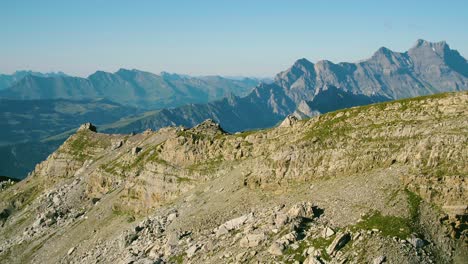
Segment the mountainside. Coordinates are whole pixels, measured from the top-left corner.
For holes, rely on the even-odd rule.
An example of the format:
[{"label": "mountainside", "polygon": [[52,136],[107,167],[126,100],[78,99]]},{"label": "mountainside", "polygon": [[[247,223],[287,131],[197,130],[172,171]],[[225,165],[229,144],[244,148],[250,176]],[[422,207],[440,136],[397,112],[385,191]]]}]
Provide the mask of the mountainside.
[{"label": "mountainside", "polygon": [[20,142],[33,141],[37,141],[63,132],[77,127],[81,124],[86,122],[91,121],[97,124],[103,124],[117,121],[121,118],[139,113],[137,109],[130,107],[126,107],[107,100],[89,100],[75,101],[62,99],[52,100],[30,100],[26,102],[19,100],[10,100],[0,99],[0,125],[2,129],[0,132],[0,145],[8,145]]},{"label": "mountainside", "polygon": [[[221,100],[205,104],[193,104],[171,109],[165,109],[152,113],[146,113],[131,120],[125,120],[109,125],[103,126],[102,131],[110,133],[123,133],[140,132],[148,128],[155,130],[166,126],[175,126],[179,125],[191,127],[207,119],[212,119],[221,124],[223,128],[230,132],[235,132],[247,130],[265,128],[273,126],[282,120],[289,114],[293,113],[296,109],[295,103],[285,95],[283,90],[279,86],[262,84],[255,88],[253,92],[245,97],[237,97],[232,95]],[[380,96],[369,96],[358,94],[354,94],[332,87],[327,87],[327,89],[320,93],[311,101],[302,101],[317,114],[329,112],[339,109],[385,101],[390,99]],[[310,114],[307,115],[303,114],[302,118],[310,117]]]},{"label": "mountainside", "polygon": [[[38,165],[28,178],[0,191],[0,263],[96,263],[257,263],[294,262],[317,263],[465,263],[468,256],[466,227],[467,223],[468,127],[468,92],[459,92],[389,102],[337,111],[272,129],[228,135],[218,124],[208,120],[190,129],[172,127],[130,135],[97,133],[93,125],[85,124],[45,161]],[[270,108],[281,113],[283,105],[275,105]]]},{"label": "mountainside", "polygon": [[[212,119],[221,124],[227,131],[234,132],[249,129],[263,128],[273,126],[287,115],[293,111],[295,107],[293,102],[287,99],[279,87],[265,84],[260,84],[250,94],[245,97],[239,97],[231,95],[221,100],[205,104],[193,104],[171,109],[164,109],[153,113],[145,114],[129,122],[118,123],[103,127],[103,131],[117,133],[121,133],[140,132],[148,128],[157,129],[168,126],[181,125],[191,127],[201,122],[206,119]],[[284,98],[284,100],[276,103],[276,98]]]},{"label": "mountainside", "polygon": [[468,90],[468,62],[455,50],[451,50],[445,42],[432,43],[422,40],[418,40],[415,46],[405,53],[394,52],[385,48],[379,49],[370,59],[357,63],[341,63],[335,64],[328,61],[320,61],[315,64],[305,59],[301,59],[295,62],[293,66],[277,75],[273,83],[259,85],[247,96],[240,98],[234,96],[207,104],[189,105],[148,114],[128,122],[110,125],[113,128],[105,131],[122,132],[142,131],[148,128],[155,130],[165,126],[174,125],[192,126],[208,118],[220,123],[227,131],[234,132],[249,129],[270,127],[294,112],[297,117],[304,117],[308,115],[295,111],[301,106],[309,105],[311,114],[324,113],[348,107],[386,101],[390,100],[444,92]]},{"label": "mountainside", "polygon": [[27,75],[8,88],[0,91],[1,98],[29,100],[36,99],[71,99],[76,100],[105,98],[121,104],[142,108],[154,109],[178,106],[189,103],[201,103],[219,99],[230,93],[244,95],[252,89],[259,81],[246,78],[239,80],[233,80],[215,76],[201,77],[197,78],[164,73],[159,75],[141,71],[121,69],[115,73],[98,71],[87,78],[64,76],[39,76],[32,74]]},{"label": "mountainside", "polygon": [[[78,127],[82,123],[91,121],[97,124],[102,124],[111,123],[124,118],[140,113],[137,109],[130,107],[117,104],[107,100],[87,100],[75,101],[62,99],[50,100],[30,100],[26,102],[22,100],[12,100],[0,99],[0,124],[1,128],[0,133],[0,175],[5,175],[17,178],[23,178],[33,169],[35,165],[43,160],[60,146],[66,138],[62,138],[48,139],[51,137]],[[43,141],[47,139],[47,143]]]}]

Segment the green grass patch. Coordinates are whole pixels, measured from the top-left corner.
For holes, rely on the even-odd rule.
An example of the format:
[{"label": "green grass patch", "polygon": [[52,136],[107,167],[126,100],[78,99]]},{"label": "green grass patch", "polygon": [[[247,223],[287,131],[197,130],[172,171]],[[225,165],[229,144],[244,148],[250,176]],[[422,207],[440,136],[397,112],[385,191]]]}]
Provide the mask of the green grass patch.
[{"label": "green grass patch", "polygon": [[110,144],[110,140],[102,138],[100,139],[96,139],[92,137],[91,132],[84,131],[80,131],[75,134],[73,139],[69,145],[69,153],[76,157],[77,160],[82,161],[92,158],[92,150],[96,148],[107,148]]},{"label": "green grass patch", "polygon": [[419,210],[422,199],[416,194],[412,192],[407,189],[405,189],[407,196],[408,203],[410,215],[411,224],[414,226],[416,226],[418,224],[420,215],[420,211]]},{"label": "green grass patch", "polygon": [[299,261],[300,263],[304,262],[305,258],[306,258],[303,254],[303,253],[308,247],[307,242],[305,241],[300,241],[299,243],[299,247],[295,249],[294,249],[291,247],[289,247],[285,250],[284,255],[289,256],[293,256],[293,261],[287,262],[285,263],[294,263],[294,261]]},{"label": "green grass patch", "polygon": [[181,254],[170,256],[169,261],[169,263],[181,264],[184,263],[184,258],[186,254],[185,253],[181,253]]},{"label": "green grass patch", "polygon": [[[397,237],[401,239],[405,239],[413,233],[418,231],[419,227],[419,222],[420,212],[419,210],[422,199],[416,194],[406,189],[405,190],[407,198],[409,213],[409,217],[403,217],[384,215],[379,211],[374,211],[363,217],[362,221],[351,227],[352,230],[367,230],[378,229],[383,236],[393,237]],[[395,191],[390,194],[390,202],[398,195],[398,191]]]},{"label": "green grass patch", "polygon": [[394,216],[382,215],[380,211],[375,211],[370,214],[365,216],[362,221],[356,224],[352,229],[358,229],[367,230],[378,229],[383,236],[394,237],[398,237],[404,239],[408,237],[412,232],[413,230],[412,224],[410,220],[406,218]]},{"label": "green grass patch", "polygon": [[177,183],[183,183],[193,181],[189,178],[185,177],[177,177]]},{"label": "green grass patch", "polygon": [[329,255],[326,250],[328,246],[332,243],[336,236],[337,235],[333,235],[328,238],[319,237],[310,241],[313,247],[321,252],[321,258],[322,258],[327,261],[331,261],[331,257]]}]

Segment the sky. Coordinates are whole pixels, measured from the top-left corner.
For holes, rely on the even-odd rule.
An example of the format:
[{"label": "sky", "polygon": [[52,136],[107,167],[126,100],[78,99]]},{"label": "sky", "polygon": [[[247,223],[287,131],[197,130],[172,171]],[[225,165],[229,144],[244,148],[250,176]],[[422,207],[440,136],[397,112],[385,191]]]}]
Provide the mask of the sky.
[{"label": "sky", "polygon": [[287,68],[300,58],[306,58],[313,62],[324,59],[336,62],[353,62],[368,58],[380,47],[384,46],[395,51],[407,51],[419,38],[434,42],[444,40],[464,56],[468,57],[468,0],[443,0],[434,1],[400,0],[387,1],[371,0],[168,0],[107,0],[0,0],[0,72],[9,74],[17,70],[31,70],[44,72],[62,71],[68,74],[85,77],[97,70],[115,72],[120,68],[137,69],[158,73],[163,71],[195,75],[212,75],[269,77]]}]

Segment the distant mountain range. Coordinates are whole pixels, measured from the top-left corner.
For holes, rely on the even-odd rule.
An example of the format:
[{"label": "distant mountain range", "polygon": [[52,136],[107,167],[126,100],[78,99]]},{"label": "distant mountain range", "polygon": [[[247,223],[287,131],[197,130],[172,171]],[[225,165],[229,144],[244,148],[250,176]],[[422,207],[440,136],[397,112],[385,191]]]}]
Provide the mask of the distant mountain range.
[{"label": "distant mountain range", "polygon": [[234,132],[249,129],[263,128],[275,125],[289,114],[296,112],[306,106],[309,112],[324,113],[343,108],[390,100],[451,91],[468,90],[468,62],[456,50],[452,50],[445,42],[433,43],[419,39],[414,46],[406,52],[395,52],[383,47],[377,50],[369,59],[356,63],[341,63],[335,64],[327,60],[320,61],[315,64],[305,59],[299,59],[288,69],[277,74],[273,83],[258,85],[251,93],[244,97],[231,96],[208,104],[197,104],[187,105],[174,109],[165,109],[152,114],[146,114],[138,118],[133,118],[131,122],[121,122],[107,131],[127,133],[133,131],[140,131],[147,128],[157,129],[165,126],[176,125],[193,126],[208,118],[212,119],[220,123],[227,131]]},{"label": "distant mountain range", "polygon": [[[164,73],[157,75],[136,70],[120,70],[115,73],[97,72],[86,78],[63,76],[40,76],[28,74],[8,88],[0,90],[0,97],[11,99],[0,102],[4,107],[0,121],[5,130],[3,141],[31,140],[30,147],[34,161],[24,161],[24,155],[15,155],[19,151],[27,151],[28,143],[1,147],[0,153],[9,166],[17,163],[16,169],[0,170],[0,175],[20,177],[46,156],[54,146],[58,146],[80,122],[85,120],[97,123],[100,131],[111,133],[121,133],[140,132],[149,128],[156,130],[162,127],[180,125],[191,127],[209,118],[219,123],[226,131],[233,132],[274,126],[290,114],[303,118],[344,108],[409,97],[452,91],[468,90],[468,61],[444,42],[433,43],[419,39],[407,52],[395,52],[383,47],[377,50],[369,59],[354,63],[334,63],[325,60],[313,63],[305,59],[299,59],[288,69],[277,74],[274,81],[260,82],[256,79],[242,78],[230,79],[216,76],[206,77],[194,77]],[[33,100],[24,105],[42,104],[43,99],[50,100],[51,107],[35,105],[41,109],[48,109],[45,113],[27,114],[34,110],[27,107],[22,111],[19,106],[24,99]],[[84,108],[83,113],[70,111],[69,115],[62,110]],[[142,108],[153,110],[142,113]],[[106,100],[94,102],[98,97]],[[73,102],[69,99],[78,100],[82,102]],[[54,101],[60,98],[69,100]],[[50,138],[54,133],[60,135]]]},{"label": "distant mountain range", "polygon": [[179,106],[189,103],[204,103],[222,98],[231,93],[241,96],[245,95],[261,81],[252,78],[230,79],[217,76],[190,77],[183,75],[164,73],[158,75],[143,71],[121,69],[114,73],[98,71],[86,78],[74,77],[63,75],[42,75],[34,73],[21,73],[0,76],[2,86],[10,85],[0,91],[0,98],[20,100],[61,99],[84,100],[104,98],[123,105],[148,109],[156,109]]},{"label": "distant mountain range", "polygon": [[62,77],[67,76],[65,73],[61,72],[41,73],[39,72],[29,71],[17,71],[10,75],[4,74],[0,74],[0,90],[2,90],[11,87],[11,86],[25,77],[31,75],[31,76],[44,77]]}]

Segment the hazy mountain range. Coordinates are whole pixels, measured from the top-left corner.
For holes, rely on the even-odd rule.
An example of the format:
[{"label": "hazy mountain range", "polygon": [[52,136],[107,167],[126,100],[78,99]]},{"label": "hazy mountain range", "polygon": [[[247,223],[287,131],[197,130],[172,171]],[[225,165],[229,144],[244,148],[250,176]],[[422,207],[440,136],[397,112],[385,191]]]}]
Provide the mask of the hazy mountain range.
[{"label": "hazy mountain range", "polygon": [[[164,73],[159,75],[142,71],[121,69],[114,73],[98,71],[86,78],[74,77],[63,75],[56,76],[31,74],[27,74],[21,78],[5,75],[1,77],[4,83],[10,82],[10,86],[0,91],[0,98],[27,100],[50,99],[66,99],[81,100],[101,98],[105,98],[120,104],[141,108],[154,109],[179,106],[188,103],[202,103],[222,98],[228,94],[233,93],[241,96],[247,94],[254,86],[258,84],[259,80],[250,78],[236,79],[231,79],[215,76],[190,77],[183,75]],[[15,83],[7,80],[17,80]]]},{"label": "hazy mountain range", "polygon": [[[180,125],[191,127],[209,118],[219,122],[224,129],[230,132],[269,127],[273,126],[290,114],[302,117],[333,111],[338,109],[390,100],[450,91],[468,90],[468,64],[466,59],[444,42],[432,43],[419,39],[414,46],[405,52],[395,52],[383,47],[377,50],[369,59],[354,63],[334,63],[325,60],[313,63],[305,59],[299,59],[288,69],[277,74],[273,82],[263,82],[257,85],[258,80],[246,78],[230,79],[216,76],[206,77],[191,77],[182,75],[163,73],[159,75],[135,70],[120,70],[115,73],[97,72],[86,78],[71,77],[63,75],[53,76],[39,76],[35,74],[28,74],[7,88],[0,91],[0,98],[7,98],[11,101],[2,100],[5,109],[14,109],[5,104],[22,104],[18,100],[34,99],[36,104],[45,99],[56,105],[71,104],[70,108],[92,108],[81,116],[72,111],[69,115],[51,106],[48,113],[38,113],[26,116],[18,110],[2,112],[0,123],[6,128],[4,134],[12,138],[1,138],[5,143],[35,139],[34,145],[44,153],[44,148],[36,139],[52,141],[57,147],[85,117],[99,125],[100,131],[119,133],[139,132],[151,127],[155,130],[165,126]],[[2,156],[7,155],[24,158],[13,154],[16,146],[8,146],[0,149]],[[118,114],[112,110],[100,112],[102,102],[112,105]],[[18,173],[10,170],[0,172],[5,175],[22,176]],[[52,102],[58,99],[80,99],[81,103],[68,101]],[[19,165],[23,174],[32,168]],[[107,99],[96,104],[91,102],[97,98]],[[23,131],[18,134],[24,136],[24,140],[20,137],[13,139],[17,131]],[[63,134],[51,140],[46,138],[59,133]],[[29,127],[37,131],[27,136]],[[154,109],[148,112],[138,114],[142,109]],[[40,121],[37,115],[44,117],[49,121]],[[18,159],[16,164],[26,164]],[[25,120],[36,119],[36,123]]]},{"label": "hazy mountain range", "polygon": [[29,76],[46,77],[54,77],[67,76],[66,74],[62,72],[40,73],[41,72],[28,71],[22,70],[24,71],[17,71],[10,75],[6,74],[0,74],[0,90],[2,90],[10,87],[25,77],[31,75]]}]

